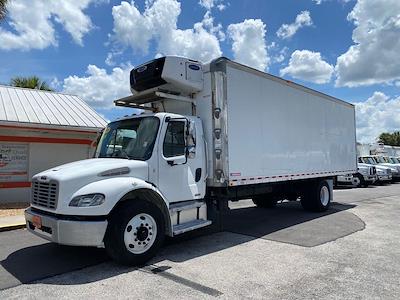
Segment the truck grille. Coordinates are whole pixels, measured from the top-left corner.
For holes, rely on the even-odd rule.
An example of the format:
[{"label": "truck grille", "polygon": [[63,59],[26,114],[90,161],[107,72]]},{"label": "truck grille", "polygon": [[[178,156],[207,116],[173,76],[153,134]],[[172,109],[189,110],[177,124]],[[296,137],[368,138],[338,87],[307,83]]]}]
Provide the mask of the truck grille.
[{"label": "truck grille", "polygon": [[370,175],[375,175],[376,173],[376,166],[375,168],[374,166],[370,168]]},{"label": "truck grille", "polygon": [[58,183],[54,181],[51,181],[47,183],[43,182],[40,182],[36,180],[32,182],[32,193],[31,200],[32,204],[52,209],[54,209],[57,207],[58,189]]}]

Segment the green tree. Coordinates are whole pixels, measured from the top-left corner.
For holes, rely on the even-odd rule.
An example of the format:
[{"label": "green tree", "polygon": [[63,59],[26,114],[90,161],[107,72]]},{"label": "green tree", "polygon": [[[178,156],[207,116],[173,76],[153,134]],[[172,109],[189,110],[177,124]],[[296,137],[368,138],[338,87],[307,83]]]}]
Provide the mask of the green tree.
[{"label": "green tree", "polygon": [[42,81],[39,77],[35,76],[25,77],[18,76],[11,79],[11,84],[12,86],[26,88],[43,90],[48,91],[53,91],[53,89],[44,81]]},{"label": "green tree", "polygon": [[397,132],[389,133],[382,133],[379,137],[379,141],[385,144],[385,145],[394,146],[400,146],[400,131],[395,131]]},{"label": "green tree", "polygon": [[0,0],[0,21],[5,18],[7,12],[6,8],[7,0]]}]

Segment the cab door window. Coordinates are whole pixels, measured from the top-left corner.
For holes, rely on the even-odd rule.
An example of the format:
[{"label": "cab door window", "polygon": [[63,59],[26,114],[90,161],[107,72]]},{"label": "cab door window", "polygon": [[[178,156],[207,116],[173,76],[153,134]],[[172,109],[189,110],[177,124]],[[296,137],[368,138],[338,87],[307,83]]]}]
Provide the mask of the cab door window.
[{"label": "cab door window", "polygon": [[185,122],[179,121],[170,121],[168,124],[164,140],[163,147],[163,154],[165,158],[180,156],[185,155]]}]

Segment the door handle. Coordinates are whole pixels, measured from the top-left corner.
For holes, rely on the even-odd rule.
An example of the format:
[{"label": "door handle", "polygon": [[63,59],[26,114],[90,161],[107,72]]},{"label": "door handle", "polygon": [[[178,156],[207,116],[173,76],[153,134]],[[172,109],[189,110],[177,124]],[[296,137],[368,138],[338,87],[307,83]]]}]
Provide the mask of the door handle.
[{"label": "door handle", "polygon": [[201,178],[202,170],[201,168],[197,168],[195,172],[195,182],[199,182]]}]

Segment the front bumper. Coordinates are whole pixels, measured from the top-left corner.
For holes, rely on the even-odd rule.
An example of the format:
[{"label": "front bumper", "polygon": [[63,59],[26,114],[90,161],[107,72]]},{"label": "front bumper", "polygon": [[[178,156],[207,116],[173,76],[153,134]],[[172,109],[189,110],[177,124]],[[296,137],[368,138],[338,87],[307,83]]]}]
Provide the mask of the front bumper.
[{"label": "front bumper", "polygon": [[381,181],[388,181],[392,180],[392,176],[390,175],[378,175],[378,180]]},{"label": "front bumper", "polygon": [[377,176],[375,175],[363,175],[365,181],[370,183],[374,183],[377,179]]},{"label": "front bumper", "polygon": [[[25,212],[26,226],[29,232],[52,242],[65,245],[78,246],[88,246],[103,247],[104,245],[103,240],[108,223],[107,220],[97,221],[66,220],[54,216],[50,216],[44,213],[34,211],[29,207]],[[34,216],[37,216],[41,218],[41,229],[35,227],[33,220]]]}]

